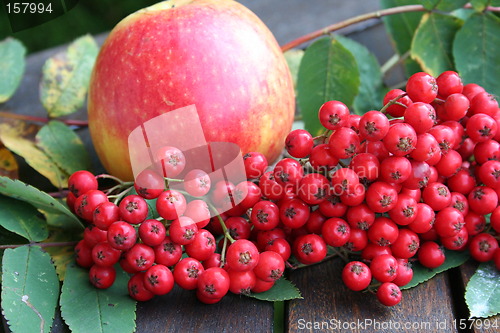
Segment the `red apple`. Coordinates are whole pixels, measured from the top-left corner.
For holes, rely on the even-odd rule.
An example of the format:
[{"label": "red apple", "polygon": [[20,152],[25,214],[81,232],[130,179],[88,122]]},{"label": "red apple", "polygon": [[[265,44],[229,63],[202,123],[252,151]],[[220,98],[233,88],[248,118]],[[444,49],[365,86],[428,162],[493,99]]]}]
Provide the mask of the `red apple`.
[{"label": "red apple", "polygon": [[129,133],[144,122],[161,114],[192,104],[196,106],[207,141],[222,141],[237,143],[243,152],[258,151],[264,154],[270,162],[276,159],[282,150],[285,138],[292,125],[295,106],[293,86],[290,72],[282,53],[273,35],[258,17],[245,7],[233,0],[173,0],[162,2],[134,13],[123,20],[114,28],[103,45],[96,61],[90,84],[88,107],[90,133],[99,158],[108,172],[120,178],[129,180],[133,178],[128,152],[127,141]]}]

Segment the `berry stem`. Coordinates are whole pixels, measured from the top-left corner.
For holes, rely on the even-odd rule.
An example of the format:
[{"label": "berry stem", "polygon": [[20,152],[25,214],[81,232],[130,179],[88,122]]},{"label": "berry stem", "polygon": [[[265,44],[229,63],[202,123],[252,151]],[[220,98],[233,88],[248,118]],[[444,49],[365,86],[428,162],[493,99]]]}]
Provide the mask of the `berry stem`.
[{"label": "berry stem", "polygon": [[[428,11],[421,5],[406,5],[402,6],[398,6],[367,13],[359,15],[337,23],[325,27],[302,36],[280,47],[283,53],[300,45],[327,34],[358,23],[372,19],[378,19],[384,16],[411,12]],[[485,11],[500,12],[500,7],[487,6]],[[472,8],[471,4],[467,4],[462,8]]]},{"label": "berry stem", "polygon": [[348,263],[350,261],[346,254],[342,252],[339,248],[334,247],[330,247],[332,250],[334,254],[333,256],[338,256],[346,263]]},{"label": "berry stem", "polygon": [[113,204],[118,204],[123,197],[131,190],[133,189],[133,186],[132,186],[130,187],[129,187],[120,193],[116,195],[112,195],[107,197],[110,198],[114,198]]},{"label": "berry stem", "polygon": [[228,238],[224,237],[223,246],[222,248],[220,262],[222,268],[225,264],[225,259],[227,244]]},{"label": "berry stem", "polygon": [[68,241],[66,242],[54,242],[38,243],[20,244],[4,245],[0,245],[0,250],[12,248],[16,248],[24,246],[38,246],[42,248],[49,247],[57,247],[72,246],[76,245],[79,241]]},{"label": "berry stem", "polygon": [[281,49],[284,52],[305,43],[322,36],[346,27],[365,21],[372,19],[380,18],[384,16],[402,13],[422,11],[427,11],[422,5],[404,5],[406,6],[401,6],[384,9],[368,13],[353,17],[348,19],[328,26],[305,35],[298,38],[282,46]]},{"label": "berry stem", "polygon": [[66,198],[70,191],[68,190],[60,190],[62,191],[52,192],[48,192],[49,195],[54,198]]},{"label": "berry stem", "polygon": [[86,127],[88,126],[88,121],[86,120],[79,120],[61,119],[40,117],[27,115],[16,114],[11,112],[1,111],[0,112],[0,117],[14,119],[27,121],[32,122],[47,123],[52,120],[57,120],[62,122],[67,125],[71,126]]},{"label": "berry stem", "polygon": [[107,174],[100,174],[95,176],[96,179],[110,179],[114,180],[120,184],[122,184],[126,183],[117,177]]},{"label": "berry stem", "polygon": [[217,214],[215,216],[217,217],[222,228],[224,233],[224,237],[230,241],[231,243],[235,242],[235,241],[230,234],[226,226],[224,221],[220,215],[219,214],[217,210],[212,204],[208,203],[207,202],[208,206]]},{"label": "berry stem", "polygon": [[398,96],[391,100],[383,106],[380,112],[385,114],[388,107],[392,105],[397,104],[406,108],[406,105],[396,102],[401,98],[407,95],[408,94],[404,93],[399,95]]}]

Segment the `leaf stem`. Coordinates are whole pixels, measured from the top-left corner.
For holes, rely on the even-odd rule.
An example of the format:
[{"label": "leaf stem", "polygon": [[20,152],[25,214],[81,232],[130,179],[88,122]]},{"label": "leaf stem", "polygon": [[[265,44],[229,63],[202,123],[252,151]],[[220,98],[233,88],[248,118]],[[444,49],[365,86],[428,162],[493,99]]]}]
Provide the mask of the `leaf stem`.
[{"label": "leaf stem", "polygon": [[404,5],[406,6],[401,6],[384,9],[360,15],[356,16],[340,22],[333,24],[323,28],[300,37],[282,46],[281,49],[284,52],[321,36],[326,35],[334,31],[368,20],[390,15],[401,13],[413,12],[422,11],[427,11],[422,5]]},{"label": "leaf stem", "polygon": [[16,248],[24,246],[38,246],[42,248],[49,247],[57,247],[72,246],[76,245],[79,241],[68,241],[66,242],[50,242],[38,243],[20,244],[4,245],[0,245],[0,250],[12,248]]},{"label": "leaf stem", "polygon": [[87,127],[88,125],[88,121],[86,120],[77,120],[65,119],[49,118],[26,115],[17,114],[10,112],[0,111],[0,117],[13,119],[22,120],[33,122],[47,123],[52,120],[57,120],[62,122],[67,125],[74,126],[83,127]]}]

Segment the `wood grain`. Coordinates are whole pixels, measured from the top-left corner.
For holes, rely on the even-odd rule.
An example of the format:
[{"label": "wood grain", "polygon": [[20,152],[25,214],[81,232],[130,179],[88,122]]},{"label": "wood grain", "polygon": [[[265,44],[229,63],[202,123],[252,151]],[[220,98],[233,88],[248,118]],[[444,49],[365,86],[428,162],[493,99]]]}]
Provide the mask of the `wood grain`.
[{"label": "wood grain", "polygon": [[[386,307],[380,304],[374,294],[351,291],[344,286],[340,276],[344,264],[339,258],[325,263],[294,271],[291,275],[291,279],[303,293],[304,299],[291,301],[288,305],[288,319],[287,324],[290,332],[304,331],[324,332],[329,330],[347,332],[457,332],[452,326],[454,313],[449,284],[446,274],[440,274],[431,280],[412,289],[403,291],[403,301],[395,307]],[[311,323],[312,327],[303,327],[307,323]],[[346,328],[340,325],[351,325]],[[344,328],[339,331],[334,328]],[[319,325],[316,329],[314,323]]]},{"label": "wood grain", "polygon": [[176,286],[172,292],[164,296],[154,298],[150,301],[138,304],[137,313],[137,333],[162,332],[240,332],[247,330],[261,332],[273,332],[273,303],[260,301],[243,296],[231,294],[227,295],[218,303],[211,305],[206,305],[198,301],[194,292],[185,290]]}]

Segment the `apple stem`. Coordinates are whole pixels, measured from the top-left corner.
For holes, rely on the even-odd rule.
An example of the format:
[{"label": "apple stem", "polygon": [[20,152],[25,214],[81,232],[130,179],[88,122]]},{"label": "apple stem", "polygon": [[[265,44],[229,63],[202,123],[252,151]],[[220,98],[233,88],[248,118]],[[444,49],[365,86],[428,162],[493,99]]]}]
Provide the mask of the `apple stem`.
[{"label": "apple stem", "polygon": [[81,120],[61,119],[49,118],[41,117],[26,115],[17,114],[10,112],[0,111],[0,117],[27,121],[34,122],[46,123],[52,120],[57,120],[62,122],[67,125],[71,126],[86,127],[88,126],[88,121],[86,120]]},{"label": "apple stem", "polygon": [[[334,24],[325,27],[302,36],[280,47],[283,53],[284,52],[310,41],[319,37],[352,25],[372,19],[377,19],[386,16],[403,13],[425,11],[430,11],[421,5],[404,5],[380,10],[359,15]],[[500,7],[487,6],[484,11],[500,12]],[[466,4],[463,8],[469,9],[473,7],[470,4]]]}]

